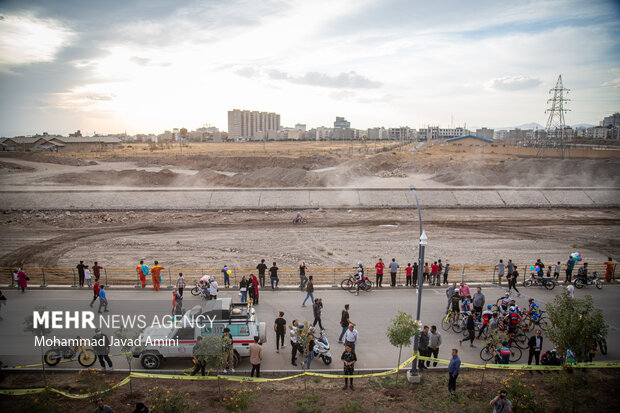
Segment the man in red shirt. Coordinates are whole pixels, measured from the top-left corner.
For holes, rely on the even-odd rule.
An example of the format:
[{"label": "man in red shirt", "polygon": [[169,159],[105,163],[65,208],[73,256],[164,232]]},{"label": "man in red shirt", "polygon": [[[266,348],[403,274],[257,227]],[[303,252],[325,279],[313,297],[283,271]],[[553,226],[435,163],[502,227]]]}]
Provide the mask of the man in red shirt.
[{"label": "man in red shirt", "polygon": [[410,263],[408,263],[406,269],[405,267],[406,275],[406,286],[412,285],[412,274],[413,268]]},{"label": "man in red shirt", "polygon": [[100,284],[96,281],[93,287],[93,291],[94,295],[92,300],[90,304],[90,307],[93,307],[93,304],[97,299],[99,295],[100,288]]},{"label": "man in red shirt", "polygon": [[435,261],[431,266],[431,285],[435,285],[439,286],[439,274],[438,276],[439,266],[437,265],[437,261]]},{"label": "man in red shirt", "polygon": [[382,288],[382,285],[381,285],[383,277],[383,271],[385,267],[385,265],[380,257],[378,262],[377,262],[375,266],[376,270],[376,283],[379,288]]},{"label": "man in red shirt", "polygon": [[99,266],[97,262],[94,262],[94,264],[92,268],[95,279],[95,282],[98,282],[100,277],[100,271],[104,268],[100,266]]}]

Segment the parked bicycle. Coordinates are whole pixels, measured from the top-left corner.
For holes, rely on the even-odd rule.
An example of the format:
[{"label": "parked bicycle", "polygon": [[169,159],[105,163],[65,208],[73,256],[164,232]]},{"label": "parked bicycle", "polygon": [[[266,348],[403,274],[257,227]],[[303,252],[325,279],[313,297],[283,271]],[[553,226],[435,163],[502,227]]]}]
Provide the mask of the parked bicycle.
[{"label": "parked bicycle", "polygon": [[89,367],[93,365],[97,358],[93,349],[91,348],[87,348],[83,345],[77,343],[81,343],[82,337],[78,336],[76,337],[77,342],[75,346],[53,346],[44,354],[44,362],[50,366],[55,366],[62,360],[73,360],[77,356],[79,364],[85,367]]}]

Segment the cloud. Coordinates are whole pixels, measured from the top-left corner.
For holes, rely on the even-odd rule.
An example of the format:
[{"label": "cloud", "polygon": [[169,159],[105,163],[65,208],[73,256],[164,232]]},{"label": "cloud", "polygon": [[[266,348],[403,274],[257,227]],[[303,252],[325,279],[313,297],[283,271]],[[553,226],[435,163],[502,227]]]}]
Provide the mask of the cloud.
[{"label": "cloud", "polygon": [[254,77],[259,74],[258,70],[252,67],[246,66],[248,67],[243,67],[236,70],[235,73],[243,77],[250,78]]},{"label": "cloud", "polygon": [[381,83],[370,79],[353,71],[346,73],[343,72],[339,74],[333,75],[317,72],[309,72],[301,76],[293,76],[278,70],[270,70],[268,74],[270,78],[278,80],[286,80],[293,83],[314,86],[333,88],[365,89],[372,88],[377,88],[381,86]]},{"label": "cloud", "polygon": [[73,36],[72,32],[53,19],[40,19],[28,14],[4,15],[0,23],[0,68],[4,68],[40,62],[52,62],[61,48],[69,44]]},{"label": "cloud", "polygon": [[532,78],[522,75],[517,76],[510,76],[498,78],[491,80],[490,84],[490,88],[497,90],[504,91],[514,91],[528,89],[536,87],[543,83],[541,80],[536,78]]},{"label": "cloud", "polygon": [[329,94],[330,98],[338,100],[349,100],[355,97],[356,97],[356,93],[352,91],[344,90],[339,90],[341,91],[336,91]]}]

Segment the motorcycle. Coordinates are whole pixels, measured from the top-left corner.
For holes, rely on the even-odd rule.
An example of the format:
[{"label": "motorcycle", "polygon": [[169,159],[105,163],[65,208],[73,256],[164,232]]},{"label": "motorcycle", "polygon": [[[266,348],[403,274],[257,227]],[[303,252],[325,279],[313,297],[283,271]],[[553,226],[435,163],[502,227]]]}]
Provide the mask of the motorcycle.
[{"label": "motorcycle", "polygon": [[587,276],[585,281],[583,278],[579,277],[575,278],[574,282],[574,286],[579,289],[583,288],[584,286],[595,285],[597,289],[602,289],[603,286],[601,281],[598,277],[597,272],[593,272],[591,277]]},{"label": "motorcycle", "polygon": [[304,217],[300,217],[302,218],[297,218],[293,219],[293,224],[306,224],[307,222],[306,218]]},{"label": "motorcycle", "polygon": [[528,287],[533,285],[538,286],[544,286],[547,290],[552,290],[555,288],[556,284],[553,278],[549,277],[541,277],[534,273],[531,273],[530,279],[524,280],[523,285],[524,287]]},{"label": "motorcycle", "polygon": [[196,286],[190,290],[191,294],[195,296],[200,296],[205,299],[210,300],[211,296],[209,290],[208,285],[204,285],[202,284],[198,281],[196,281],[195,285]]},{"label": "motorcycle", "polygon": [[322,330],[320,336],[320,337],[314,339],[314,343],[315,343],[314,347],[315,357],[320,357],[324,363],[324,364],[329,365],[332,361],[332,357],[330,351],[330,346],[328,340],[324,335]]},{"label": "motorcycle", "polygon": [[[83,345],[77,345],[73,346],[52,346],[44,355],[44,362],[50,366],[57,365],[62,360],[73,360],[77,354],[79,364],[85,367],[89,367],[93,365],[97,358],[93,349],[84,347]],[[83,339],[78,335],[77,340]]]}]

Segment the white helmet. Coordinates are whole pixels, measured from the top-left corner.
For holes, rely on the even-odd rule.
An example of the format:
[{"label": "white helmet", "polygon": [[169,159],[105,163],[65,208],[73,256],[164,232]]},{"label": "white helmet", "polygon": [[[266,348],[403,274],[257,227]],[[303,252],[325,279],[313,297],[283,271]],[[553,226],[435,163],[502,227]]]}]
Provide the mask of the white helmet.
[{"label": "white helmet", "polygon": [[357,264],[361,266],[362,265],[363,265],[362,261],[358,261]]}]

